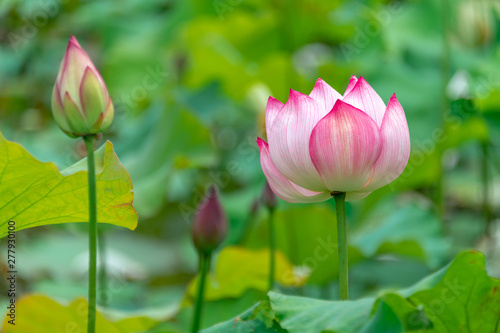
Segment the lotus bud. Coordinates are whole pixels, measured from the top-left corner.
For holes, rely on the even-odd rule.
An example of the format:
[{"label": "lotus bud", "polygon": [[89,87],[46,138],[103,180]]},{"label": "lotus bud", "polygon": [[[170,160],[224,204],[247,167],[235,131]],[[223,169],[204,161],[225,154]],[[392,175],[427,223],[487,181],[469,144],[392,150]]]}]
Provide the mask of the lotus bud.
[{"label": "lotus bud", "polygon": [[209,190],[208,196],[199,206],[196,213],[192,228],[192,236],[195,247],[202,253],[210,253],[218,247],[223,241],[227,232],[227,219],[218,199],[217,193],[213,185]]},{"label": "lotus bud", "polygon": [[100,133],[109,128],[113,119],[114,109],[105,84],[102,78],[87,54],[81,47],[74,36],[71,36],[54,85],[52,97],[52,111],[55,121],[64,133],[71,137],[78,137],[92,135]]}]

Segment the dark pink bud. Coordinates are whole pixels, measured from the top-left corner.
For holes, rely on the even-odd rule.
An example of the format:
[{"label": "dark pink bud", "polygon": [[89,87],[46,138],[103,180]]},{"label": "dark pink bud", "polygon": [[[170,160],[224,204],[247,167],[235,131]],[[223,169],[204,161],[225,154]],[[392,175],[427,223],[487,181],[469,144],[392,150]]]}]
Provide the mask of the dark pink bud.
[{"label": "dark pink bud", "polygon": [[270,187],[268,182],[266,182],[265,186],[262,193],[261,198],[263,204],[270,209],[276,208],[275,207],[277,202],[276,196],[273,191]]},{"label": "dark pink bud", "polygon": [[198,207],[192,227],[192,236],[195,247],[201,252],[208,253],[214,250],[221,244],[225,237],[227,232],[227,221],[226,216],[218,199],[217,193],[213,185],[209,190],[208,196],[202,201]]}]

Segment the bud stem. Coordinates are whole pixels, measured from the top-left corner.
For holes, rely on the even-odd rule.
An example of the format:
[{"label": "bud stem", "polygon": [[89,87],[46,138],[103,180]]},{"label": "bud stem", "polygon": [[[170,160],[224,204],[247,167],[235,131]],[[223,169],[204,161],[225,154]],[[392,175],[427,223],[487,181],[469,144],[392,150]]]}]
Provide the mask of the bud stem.
[{"label": "bud stem", "polygon": [[97,228],[98,240],[98,249],[100,261],[99,270],[99,283],[100,297],[99,304],[103,307],[107,305],[108,300],[106,296],[107,286],[107,280],[106,257],[106,249],[105,236],[102,229]]},{"label": "bud stem", "polygon": [[485,228],[485,236],[491,240],[491,225],[493,218],[493,216],[489,198],[490,193],[489,182],[490,178],[489,173],[488,163],[489,155],[489,143],[484,141],[481,145],[483,154],[482,159],[482,171],[481,169],[482,176],[483,204],[483,211],[485,218],[486,223]]},{"label": "bud stem", "polygon": [[203,306],[204,298],[204,292],[206,276],[210,265],[211,257],[211,252],[205,252],[199,251],[199,276],[200,276],[198,288],[198,293],[195,305],[195,310],[193,320],[192,329],[192,333],[196,333],[199,331],[201,320],[201,314]]},{"label": "bud stem", "polygon": [[89,282],[88,305],[88,320],[87,333],[95,333],[96,327],[96,290],[97,276],[96,272],[97,268],[97,210],[96,187],[95,162],[94,157],[94,136],[85,136],[83,139],[85,143],[87,152],[88,180],[89,206]]},{"label": "bud stem", "polygon": [[274,286],[275,266],[275,241],[274,218],[274,208],[270,207],[269,210],[269,245],[270,257],[269,280],[269,285],[268,290],[272,290]]},{"label": "bud stem", "polygon": [[[443,118],[442,127],[449,113],[450,101],[446,90],[450,80],[451,72],[451,57],[449,31],[450,30],[449,23],[449,17],[452,10],[450,0],[441,0],[442,9],[441,7],[442,16],[441,20],[442,30],[442,45],[441,68],[441,98],[442,96],[441,106],[442,120]],[[439,216],[442,220],[445,216],[446,211],[445,202],[445,189],[444,182],[443,159],[443,150],[438,150],[438,154],[439,162],[437,171],[438,177],[436,181],[435,202]]]},{"label": "bud stem", "polygon": [[338,240],[339,268],[339,292],[341,300],[348,300],[348,262],[347,239],[347,235],[345,213],[345,199],[346,193],[344,192],[333,194],[336,205],[337,226]]}]

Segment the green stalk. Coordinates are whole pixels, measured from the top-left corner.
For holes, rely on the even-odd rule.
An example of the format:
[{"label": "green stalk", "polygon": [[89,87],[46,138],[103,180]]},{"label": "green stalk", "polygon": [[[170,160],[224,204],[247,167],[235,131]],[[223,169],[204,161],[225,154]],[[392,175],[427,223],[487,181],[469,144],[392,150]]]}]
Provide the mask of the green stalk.
[{"label": "green stalk", "polygon": [[86,147],[87,153],[89,204],[89,282],[88,305],[88,320],[87,333],[95,333],[96,329],[96,290],[97,278],[96,274],[97,268],[97,209],[95,164],[94,155],[93,136],[87,136],[83,137]]},{"label": "green stalk", "polygon": [[337,226],[338,240],[339,268],[339,292],[341,300],[348,300],[348,262],[347,239],[347,232],[345,214],[345,201],[346,193],[344,192],[334,193],[333,195],[336,205]]},{"label": "green stalk", "polygon": [[97,227],[98,241],[99,255],[101,264],[99,268],[99,288],[101,296],[99,302],[100,306],[106,306],[108,300],[106,295],[107,287],[107,281],[106,258],[106,249],[105,236],[102,230]]},{"label": "green stalk", "polygon": [[489,174],[488,165],[489,151],[488,142],[484,142],[482,145],[482,150],[483,154],[482,159],[482,179],[483,201],[483,210],[485,218],[486,223],[485,228],[485,234],[489,239],[490,235],[490,231],[491,227],[492,217],[491,207],[489,201]]},{"label": "green stalk", "polygon": [[201,321],[201,317],[204,299],[204,292],[206,276],[207,274],[211,259],[211,253],[200,252],[199,257],[200,262],[199,263],[199,270],[200,278],[198,288],[198,293],[195,305],[195,309],[192,326],[192,333],[197,333],[199,330]]},{"label": "green stalk", "polygon": [[270,208],[269,211],[269,241],[270,257],[269,280],[269,285],[268,290],[272,290],[274,286],[275,268],[275,241],[274,218],[274,208]]},{"label": "green stalk", "polygon": [[[441,101],[442,125],[445,126],[445,120],[448,113],[450,100],[448,98],[446,89],[451,75],[450,67],[451,61],[451,49],[448,35],[449,25],[450,4],[448,0],[442,0],[442,44],[441,73]],[[445,213],[445,202],[444,177],[442,161],[443,157],[443,152],[441,149],[438,151],[440,164],[438,166],[439,170],[437,171],[438,177],[436,184],[435,198],[435,202],[439,216],[444,219]]]}]

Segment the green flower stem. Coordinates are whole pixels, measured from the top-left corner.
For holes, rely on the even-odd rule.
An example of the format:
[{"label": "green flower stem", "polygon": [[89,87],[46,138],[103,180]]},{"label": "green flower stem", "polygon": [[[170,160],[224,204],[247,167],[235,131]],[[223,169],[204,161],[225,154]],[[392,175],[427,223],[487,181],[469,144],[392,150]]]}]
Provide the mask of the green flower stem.
[{"label": "green flower stem", "polygon": [[492,219],[492,213],[490,204],[489,199],[489,191],[490,193],[489,184],[489,172],[488,167],[489,149],[488,142],[483,142],[482,145],[482,150],[483,154],[482,159],[482,179],[483,201],[483,210],[485,218],[486,223],[485,228],[485,233],[487,237],[490,237],[490,232]]},{"label": "green flower stem", "polygon": [[192,333],[196,333],[199,331],[201,320],[201,315],[203,306],[204,298],[204,292],[205,286],[206,276],[208,272],[211,260],[211,253],[207,253],[199,252],[199,274],[200,276],[198,288],[198,293],[195,305],[195,309],[192,326]]},{"label": "green flower stem", "polygon": [[[441,103],[442,125],[445,129],[445,120],[449,110],[450,102],[447,93],[447,86],[451,76],[451,48],[449,38],[449,17],[451,10],[450,0],[441,0],[442,8],[441,7],[442,14],[441,24],[442,26],[442,46],[441,69]],[[441,218],[444,218],[445,214],[445,199],[444,176],[442,161],[443,157],[443,151],[441,148],[438,152],[440,162],[438,166],[439,170],[437,170],[438,178],[436,182],[435,201],[438,213]]]},{"label": "green flower stem", "polygon": [[268,290],[272,290],[274,286],[275,268],[275,243],[274,212],[274,208],[270,208],[269,211],[269,243],[270,257],[269,280],[269,285]]},{"label": "green flower stem", "polygon": [[106,253],[106,249],[105,236],[103,231],[99,227],[97,228],[99,255],[100,260],[99,273],[99,287],[101,298],[100,296],[99,304],[102,306],[106,306],[108,300],[105,295],[107,295],[106,291],[107,289],[107,280]]},{"label": "green flower stem", "polygon": [[89,204],[89,283],[88,306],[88,320],[87,333],[95,333],[96,329],[96,288],[97,278],[96,274],[97,266],[97,209],[96,186],[95,161],[94,156],[94,139],[92,135],[83,137],[86,146],[87,154],[88,176]]},{"label": "green flower stem", "polygon": [[333,195],[336,205],[337,226],[338,240],[339,268],[339,292],[341,300],[348,300],[348,262],[347,239],[347,235],[345,213],[345,201],[346,193],[344,192],[334,193]]}]

